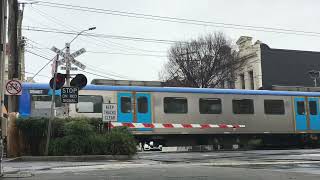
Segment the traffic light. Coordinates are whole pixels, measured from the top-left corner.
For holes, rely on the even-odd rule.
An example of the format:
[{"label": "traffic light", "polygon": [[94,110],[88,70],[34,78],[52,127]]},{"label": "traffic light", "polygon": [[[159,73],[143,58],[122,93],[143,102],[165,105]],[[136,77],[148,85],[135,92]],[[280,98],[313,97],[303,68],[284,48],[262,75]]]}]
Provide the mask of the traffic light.
[{"label": "traffic light", "polygon": [[87,85],[87,79],[85,75],[81,74],[78,74],[71,80],[70,85],[70,86],[75,87],[79,87],[77,88],[81,89]]},{"label": "traffic light", "polygon": [[[57,73],[56,78],[56,87],[55,89],[57,90],[62,88],[65,83],[65,74]],[[50,85],[51,89],[53,89],[54,79],[53,77],[50,81]]]}]

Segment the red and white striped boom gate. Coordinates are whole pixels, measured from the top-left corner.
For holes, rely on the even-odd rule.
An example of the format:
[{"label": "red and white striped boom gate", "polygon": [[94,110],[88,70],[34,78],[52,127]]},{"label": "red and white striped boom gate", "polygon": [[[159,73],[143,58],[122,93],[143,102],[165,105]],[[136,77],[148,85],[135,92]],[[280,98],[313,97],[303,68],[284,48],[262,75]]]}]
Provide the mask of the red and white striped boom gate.
[{"label": "red and white striped boom gate", "polygon": [[202,129],[215,128],[225,128],[223,129],[230,128],[245,128],[245,125],[229,124],[182,124],[164,123],[133,123],[115,122],[110,122],[110,124],[111,128],[118,127],[122,127],[124,126],[130,128],[198,128]]}]

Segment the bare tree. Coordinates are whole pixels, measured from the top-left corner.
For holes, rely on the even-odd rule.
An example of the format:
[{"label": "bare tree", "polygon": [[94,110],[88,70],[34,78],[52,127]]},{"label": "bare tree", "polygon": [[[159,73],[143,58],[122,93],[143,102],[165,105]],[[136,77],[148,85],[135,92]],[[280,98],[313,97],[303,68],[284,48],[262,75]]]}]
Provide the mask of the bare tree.
[{"label": "bare tree", "polygon": [[205,88],[224,87],[224,82],[234,82],[235,80],[234,71],[242,67],[243,63],[238,59],[236,51],[231,47],[231,43],[228,41],[223,33],[215,33],[184,43],[177,43],[170,48],[168,55],[169,60],[161,74],[166,86],[200,87]]}]

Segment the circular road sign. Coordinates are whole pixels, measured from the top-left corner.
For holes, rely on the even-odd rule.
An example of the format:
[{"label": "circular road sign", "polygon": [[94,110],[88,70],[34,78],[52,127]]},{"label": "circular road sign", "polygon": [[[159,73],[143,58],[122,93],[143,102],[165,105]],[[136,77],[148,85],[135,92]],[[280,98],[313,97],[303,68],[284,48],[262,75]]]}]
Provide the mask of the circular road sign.
[{"label": "circular road sign", "polygon": [[22,86],[20,81],[16,80],[9,80],[8,82],[7,80],[6,87],[6,94],[9,95],[21,95],[22,93]]}]

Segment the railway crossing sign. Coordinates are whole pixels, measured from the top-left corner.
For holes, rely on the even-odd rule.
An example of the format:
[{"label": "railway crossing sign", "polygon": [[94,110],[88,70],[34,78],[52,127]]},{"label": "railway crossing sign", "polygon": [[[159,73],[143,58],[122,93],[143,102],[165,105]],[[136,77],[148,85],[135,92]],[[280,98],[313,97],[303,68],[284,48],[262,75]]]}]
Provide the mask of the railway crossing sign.
[{"label": "railway crossing sign", "polygon": [[80,62],[74,59],[76,57],[77,57],[86,52],[87,51],[83,48],[82,48],[79,50],[71,54],[67,53],[65,53],[61,50],[57,48],[54,46],[50,49],[54,52],[58,54],[64,58],[59,61],[59,65],[60,65],[67,62],[67,61],[70,62],[76,66],[83,70],[87,67],[86,66]]},{"label": "railway crossing sign", "polygon": [[103,109],[102,116],[103,116],[102,119],[103,122],[117,121],[117,104],[113,103],[106,103],[102,105],[102,111]]},{"label": "railway crossing sign", "polygon": [[61,102],[64,103],[78,103],[78,98],[79,88],[75,87],[62,87],[61,92]]},{"label": "railway crossing sign", "polygon": [[15,80],[9,80],[7,81],[6,82],[6,86],[5,84],[6,93],[4,94],[9,95],[21,95],[22,93],[22,88],[21,81]]}]

